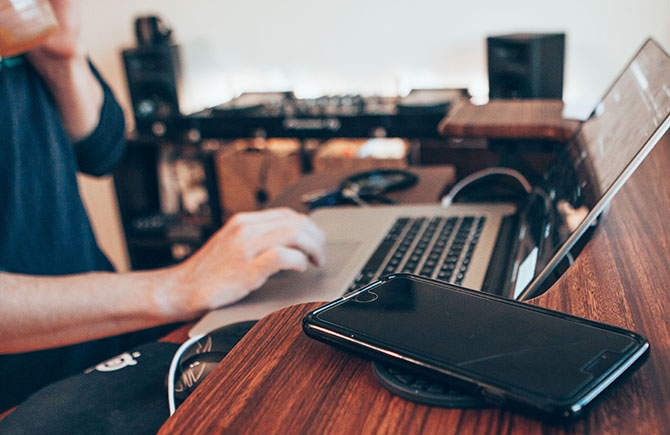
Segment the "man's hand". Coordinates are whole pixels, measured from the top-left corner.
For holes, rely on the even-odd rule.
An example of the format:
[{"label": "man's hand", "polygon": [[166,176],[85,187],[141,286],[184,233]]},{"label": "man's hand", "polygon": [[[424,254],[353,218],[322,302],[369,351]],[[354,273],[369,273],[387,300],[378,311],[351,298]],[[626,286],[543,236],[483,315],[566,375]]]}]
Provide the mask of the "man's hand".
[{"label": "man's hand", "polygon": [[177,310],[185,310],[196,314],[238,301],[264,284],[270,276],[279,271],[287,269],[305,271],[310,263],[321,267],[325,262],[325,235],[310,218],[289,209],[274,209],[260,212],[237,214],[198,251],[188,260],[172,269],[181,284],[176,286],[180,293],[167,302]]}]

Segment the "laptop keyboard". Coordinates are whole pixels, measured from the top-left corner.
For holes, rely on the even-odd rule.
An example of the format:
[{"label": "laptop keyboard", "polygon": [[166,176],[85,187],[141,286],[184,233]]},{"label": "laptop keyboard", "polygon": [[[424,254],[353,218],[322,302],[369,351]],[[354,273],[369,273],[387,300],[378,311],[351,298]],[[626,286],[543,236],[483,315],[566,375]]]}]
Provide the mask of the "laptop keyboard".
[{"label": "laptop keyboard", "polygon": [[398,218],[349,288],[350,291],[365,285],[382,276],[394,273],[411,273],[448,282],[459,285],[463,282],[486,220],[485,216],[443,217],[402,217]]}]

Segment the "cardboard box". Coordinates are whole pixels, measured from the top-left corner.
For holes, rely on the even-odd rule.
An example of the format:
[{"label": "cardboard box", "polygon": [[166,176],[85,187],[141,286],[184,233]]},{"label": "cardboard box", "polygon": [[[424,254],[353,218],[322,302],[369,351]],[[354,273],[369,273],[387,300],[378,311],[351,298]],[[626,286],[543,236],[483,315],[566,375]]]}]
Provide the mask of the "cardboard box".
[{"label": "cardboard box", "polygon": [[406,140],[397,138],[387,139],[375,139],[331,139],[319,147],[314,156],[313,162],[314,172],[351,170],[362,171],[377,169],[407,169],[407,156],[409,145]]},{"label": "cardboard box", "polygon": [[225,144],[215,157],[220,198],[224,219],[237,212],[258,210],[266,203],[281,193],[284,189],[298,180],[301,176],[301,163],[299,153],[299,141],[292,139],[240,139]]}]

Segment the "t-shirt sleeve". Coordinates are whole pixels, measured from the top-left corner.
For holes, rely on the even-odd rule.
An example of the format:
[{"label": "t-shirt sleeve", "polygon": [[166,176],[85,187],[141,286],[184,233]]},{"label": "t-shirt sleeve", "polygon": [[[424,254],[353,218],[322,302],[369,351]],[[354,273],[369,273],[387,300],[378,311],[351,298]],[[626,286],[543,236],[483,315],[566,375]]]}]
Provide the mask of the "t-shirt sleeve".
[{"label": "t-shirt sleeve", "polygon": [[99,176],[111,173],[122,158],[125,147],[125,122],[123,112],[109,87],[92,64],[90,64],[93,73],[102,85],[104,97],[98,125],[90,135],[75,143],[75,147],[79,169],[83,172],[92,175]]}]

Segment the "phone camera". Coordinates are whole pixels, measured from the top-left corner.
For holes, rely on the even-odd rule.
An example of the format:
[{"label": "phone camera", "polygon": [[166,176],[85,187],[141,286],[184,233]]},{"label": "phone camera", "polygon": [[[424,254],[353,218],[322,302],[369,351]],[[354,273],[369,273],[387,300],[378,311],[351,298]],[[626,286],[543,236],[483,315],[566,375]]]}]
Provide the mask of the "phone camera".
[{"label": "phone camera", "polygon": [[368,291],[360,294],[354,298],[355,301],[359,303],[367,303],[372,302],[378,299],[379,295],[376,293],[372,291]]}]

